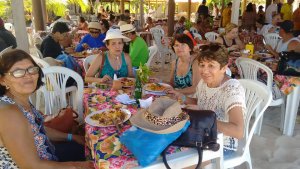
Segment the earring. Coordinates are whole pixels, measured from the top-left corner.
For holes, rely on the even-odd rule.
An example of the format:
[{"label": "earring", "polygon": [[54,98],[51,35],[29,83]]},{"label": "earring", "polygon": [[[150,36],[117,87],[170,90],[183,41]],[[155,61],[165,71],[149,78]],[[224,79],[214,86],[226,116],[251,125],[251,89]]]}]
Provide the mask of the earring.
[{"label": "earring", "polygon": [[6,85],[5,86],[6,90],[9,90],[10,87]]}]

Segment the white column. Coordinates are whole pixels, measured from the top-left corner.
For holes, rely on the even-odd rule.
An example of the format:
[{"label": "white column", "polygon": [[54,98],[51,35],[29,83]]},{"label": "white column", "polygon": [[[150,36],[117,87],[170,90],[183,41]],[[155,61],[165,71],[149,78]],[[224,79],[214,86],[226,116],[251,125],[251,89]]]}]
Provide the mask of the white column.
[{"label": "white column", "polygon": [[231,23],[237,24],[238,26],[239,14],[240,4],[240,0],[233,0],[232,8],[231,17]]},{"label": "white column", "polygon": [[29,53],[29,44],[25,21],[24,8],[23,0],[12,0],[12,9],[13,21],[17,43],[17,48],[20,49],[21,49]]}]

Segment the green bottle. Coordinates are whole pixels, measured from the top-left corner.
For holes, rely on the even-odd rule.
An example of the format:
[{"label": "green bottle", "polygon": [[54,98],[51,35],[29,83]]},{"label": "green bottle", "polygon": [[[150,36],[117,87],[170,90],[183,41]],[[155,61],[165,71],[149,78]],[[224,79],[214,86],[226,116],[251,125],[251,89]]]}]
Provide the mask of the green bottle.
[{"label": "green bottle", "polygon": [[138,75],[136,77],[135,88],[134,93],[134,97],[137,101],[139,101],[137,100],[142,98],[142,84],[140,79]]}]

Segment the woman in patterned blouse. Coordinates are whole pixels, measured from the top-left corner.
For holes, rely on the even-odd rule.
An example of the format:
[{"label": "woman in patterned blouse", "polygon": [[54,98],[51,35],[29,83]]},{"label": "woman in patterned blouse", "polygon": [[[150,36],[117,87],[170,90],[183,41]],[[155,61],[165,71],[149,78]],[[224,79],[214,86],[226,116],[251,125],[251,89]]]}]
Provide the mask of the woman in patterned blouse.
[{"label": "woman in patterned blouse", "polygon": [[[50,141],[63,141],[67,140],[67,134],[43,126],[43,117],[34,107],[29,100],[29,96],[39,88],[42,84],[41,77],[42,79],[43,74],[41,70],[28,53],[14,48],[13,50],[8,51],[0,56],[0,168],[19,168],[42,169],[54,168],[65,169],[71,169],[94,168],[91,162],[55,162],[63,160],[56,158],[61,156],[56,153],[54,147]],[[80,144],[84,144],[84,138],[78,135],[73,135],[72,140]],[[70,155],[75,152],[66,152]]]}]

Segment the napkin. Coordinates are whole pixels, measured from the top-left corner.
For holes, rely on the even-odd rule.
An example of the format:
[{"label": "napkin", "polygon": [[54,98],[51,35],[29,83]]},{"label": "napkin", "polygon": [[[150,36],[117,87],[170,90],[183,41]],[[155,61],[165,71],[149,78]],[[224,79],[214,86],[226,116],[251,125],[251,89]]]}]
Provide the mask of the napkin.
[{"label": "napkin", "polygon": [[143,108],[147,108],[151,105],[153,101],[153,97],[152,96],[147,99],[139,99],[140,107]]},{"label": "napkin", "polygon": [[123,104],[133,104],[137,102],[133,99],[129,99],[131,98],[126,94],[120,94],[122,95],[118,95],[116,98],[116,100],[122,103]]}]

